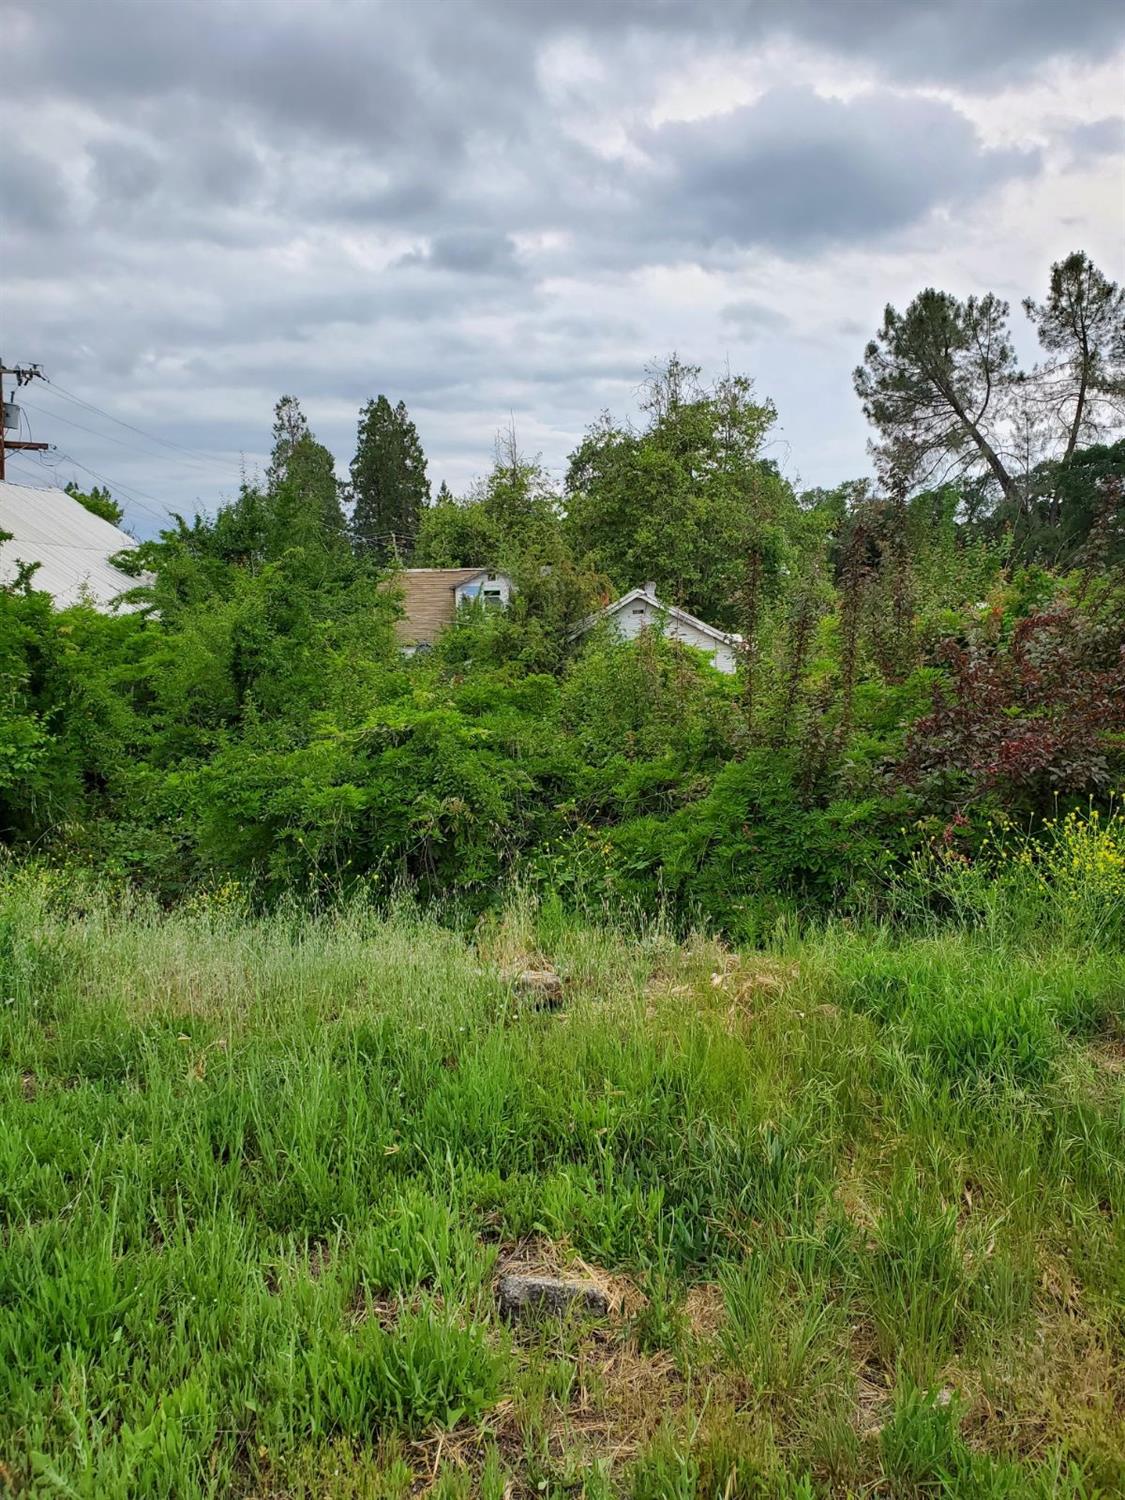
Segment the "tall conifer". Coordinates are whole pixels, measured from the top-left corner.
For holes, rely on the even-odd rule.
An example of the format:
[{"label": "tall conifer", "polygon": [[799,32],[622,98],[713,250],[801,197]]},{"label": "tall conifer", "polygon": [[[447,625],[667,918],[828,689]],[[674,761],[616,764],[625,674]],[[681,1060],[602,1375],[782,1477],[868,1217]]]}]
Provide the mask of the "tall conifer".
[{"label": "tall conifer", "polygon": [[383,557],[409,557],[416,536],[422,508],[431,501],[426,462],[418,434],[403,402],[393,407],[383,394],[363,406],[359,419],[356,453],[351,466],[354,507],[352,518],[352,539],[357,550]]}]

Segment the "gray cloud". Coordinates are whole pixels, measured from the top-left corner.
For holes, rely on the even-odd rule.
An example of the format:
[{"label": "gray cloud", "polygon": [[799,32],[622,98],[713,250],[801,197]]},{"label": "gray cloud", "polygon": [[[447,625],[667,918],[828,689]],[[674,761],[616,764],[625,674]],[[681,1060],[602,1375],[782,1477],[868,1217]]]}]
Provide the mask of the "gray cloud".
[{"label": "gray cloud", "polygon": [[1077,157],[1083,158],[1125,153],[1125,120],[1120,116],[1109,116],[1073,127],[1068,134],[1068,142]]},{"label": "gray cloud", "polygon": [[748,338],[781,334],[790,326],[789,319],[779,311],[753,299],[742,299],[726,305],[720,309],[720,316],[724,322],[733,326]]},{"label": "gray cloud", "polygon": [[18,233],[37,234],[55,234],[65,225],[70,214],[68,186],[55,164],[40,153],[23,148],[18,141],[8,138],[0,152],[0,230],[11,237]]},{"label": "gray cloud", "polygon": [[796,89],[771,92],[754,105],[700,121],[666,125],[639,138],[654,165],[654,176],[643,184],[639,196],[648,200],[648,217],[659,221],[666,237],[704,246],[762,244],[792,252],[847,240],[867,241],[918,220],[936,206],[965,200],[1011,176],[1036,170],[1038,153],[983,150],[970,123],[947,104],[924,97],[907,98],[880,91],[845,102]]},{"label": "gray cloud", "polygon": [[[822,439],[827,466],[853,441],[862,465],[862,434],[847,373],[882,299],[960,271],[960,231],[996,211],[1008,184],[1033,185],[1043,153],[989,148],[951,100],[968,94],[985,103],[1063,57],[1084,68],[1125,42],[1125,16],[1116,0],[1065,8],[1050,0],[478,0],[319,0],[305,4],[99,0],[5,0],[5,93],[11,116],[0,166],[5,356],[43,360],[58,379],[174,439],[227,453],[263,443],[270,402],[282,388],[308,395],[314,422],[347,460],[358,402],[380,389],[427,414],[422,437],[451,462],[454,483],[488,461],[492,427],[511,412],[557,467],[583,424],[604,404],[628,405],[648,359],[673,346],[703,360],[767,348],[775,368],[756,371],[763,394],[805,389],[785,354],[801,340],[802,280],[847,255],[879,259],[892,283],[861,302],[850,283],[821,309],[824,359],[841,343],[836,427]],[[1089,106],[1045,125],[1055,157],[1090,165],[1123,148],[1117,118],[1079,125]],[[756,103],[719,109],[702,82],[676,118],[654,125],[694,67],[766,72]],[[145,491],[200,488],[149,457],[125,472]],[[113,475],[129,455],[92,446],[87,461]],[[846,101],[827,94],[844,76],[857,85]],[[69,450],[89,439],[59,430]]]},{"label": "gray cloud", "polygon": [[436,269],[471,275],[520,275],[520,268],[515,245],[509,235],[489,229],[471,227],[439,234],[433,238],[427,251],[421,254],[414,252],[404,259],[404,264],[429,265]]},{"label": "gray cloud", "polygon": [[1020,73],[1051,56],[1098,56],[1121,41],[1125,25],[1118,0],[1089,0],[1068,8],[1052,0],[878,0],[843,5],[837,0],[507,0],[456,0],[455,5],[391,0],[322,0],[310,5],[231,5],[225,0],[156,5],[144,0],[9,0],[11,64],[4,83],[11,98],[40,98],[44,87],[110,107],[166,100],[173,112],[187,100],[205,100],[268,124],[285,140],[297,135],[356,144],[368,151],[441,153],[447,165],[459,158],[467,132],[510,120],[514,106],[536,95],[534,56],[551,40],[586,35],[609,47],[629,36],[751,47],[780,38],[856,60],[888,78],[973,84]]},{"label": "gray cloud", "polygon": [[95,143],[90,150],[93,186],[98,198],[117,208],[134,204],[153,195],[161,176],[159,157],[150,147],[137,145],[124,141],[112,139]]}]

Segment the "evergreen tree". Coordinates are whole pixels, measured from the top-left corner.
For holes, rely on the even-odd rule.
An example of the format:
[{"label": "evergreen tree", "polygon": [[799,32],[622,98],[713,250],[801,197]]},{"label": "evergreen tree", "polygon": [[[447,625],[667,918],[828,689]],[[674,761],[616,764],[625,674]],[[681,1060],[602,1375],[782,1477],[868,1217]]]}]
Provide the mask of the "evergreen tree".
[{"label": "evergreen tree", "polygon": [[351,466],[354,507],[352,518],[353,543],[358,551],[382,557],[409,555],[416,537],[422,510],[431,501],[426,462],[418,434],[403,402],[393,407],[383,394],[363,406],[359,419],[356,453]]},{"label": "evergreen tree", "polygon": [[1019,489],[1001,449],[1005,399],[1018,375],[1008,324],[1008,304],[990,293],[961,301],[950,294],[926,288],[900,313],[888,303],[881,329],[865,349],[863,363],[854,371],[853,382],[866,416],[880,434],[877,455],[887,462],[908,451],[915,474],[925,482],[937,476],[988,474],[1011,504],[1020,503]]},{"label": "evergreen tree", "polygon": [[336,547],[344,538],[345,526],[333,456],[313,435],[296,398],[284,395],[276,405],[271,461],[267,474],[266,497],[272,532],[270,554],[277,555],[288,546]]},{"label": "evergreen tree", "polygon": [[1075,252],[1051,266],[1048,295],[1041,305],[1028,297],[1022,305],[1037,330],[1040,344],[1052,359],[1038,374],[1037,392],[1040,403],[1065,435],[1064,461],[1073,457],[1081,437],[1092,438],[1120,421],[1125,403],[1125,290],[1107,278],[1083,252]]}]

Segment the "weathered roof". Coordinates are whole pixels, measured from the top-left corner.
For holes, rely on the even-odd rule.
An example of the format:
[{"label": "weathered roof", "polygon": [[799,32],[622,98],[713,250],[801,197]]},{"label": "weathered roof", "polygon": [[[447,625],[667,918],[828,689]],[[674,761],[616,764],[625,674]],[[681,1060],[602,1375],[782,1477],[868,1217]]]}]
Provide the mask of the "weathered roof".
[{"label": "weathered roof", "polygon": [[737,634],[722,631],[677,606],[665,603],[643,587],[637,587],[581,621],[572,632],[572,636],[585,634],[600,620],[608,618],[617,613],[624,607],[640,600],[648,602],[665,615],[697,630],[720,643],[738,645],[742,638]]},{"label": "weathered roof", "polygon": [[62,489],[0,482],[0,530],[12,534],[13,540],[0,543],[0,581],[9,582],[15,577],[19,563],[39,562],[31,586],[50,593],[60,608],[87,598],[103,610],[120,593],[137,586],[138,580],[113,567],[108,560],[112,555],[137,545],[134,540],[109,522],[93,514]]},{"label": "weathered roof", "polygon": [[455,589],[482,576],[489,570],[478,567],[464,568],[429,568],[405,569],[393,575],[387,582],[386,587],[401,589],[404,615],[395,624],[395,635],[400,645],[409,646],[432,643],[440,632],[454,620],[456,609]]}]

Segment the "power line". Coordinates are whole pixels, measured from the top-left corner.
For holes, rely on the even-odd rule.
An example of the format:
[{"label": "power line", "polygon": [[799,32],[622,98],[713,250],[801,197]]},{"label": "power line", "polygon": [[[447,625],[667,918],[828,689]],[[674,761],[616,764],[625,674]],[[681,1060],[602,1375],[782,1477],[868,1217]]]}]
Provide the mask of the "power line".
[{"label": "power line", "polygon": [[[81,470],[111,490],[121,493],[128,503],[144,511],[158,521],[164,523],[175,515],[165,503],[154,496],[112,479],[75,459],[70,455],[53,448],[59,455],[53,464],[42,459],[38,462],[42,468],[49,469],[53,478],[57,479],[57,470],[65,462]],[[145,501],[151,501],[161,510],[155,511]]]},{"label": "power line", "polygon": [[[163,501],[134,486],[116,482],[67,454],[61,454],[52,465],[46,460],[45,453],[49,446],[57,454],[58,448],[43,442],[8,441],[0,424],[0,478],[4,477],[4,450],[8,448],[35,452],[39,468],[48,468],[57,485],[57,470],[61,462],[67,462],[86,473],[107,487],[124,494],[126,501],[140,509],[163,525],[173,514]],[[0,366],[0,377],[5,373],[15,374],[20,389],[35,378],[47,383],[38,365],[10,369]],[[65,418],[58,418],[97,437],[108,437]],[[0,404],[3,398],[3,386],[0,378]],[[159,508],[153,511],[148,501]],[[82,398],[70,397],[80,404]],[[57,412],[43,414],[58,417]],[[42,412],[41,407],[30,408]],[[30,418],[27,426],[30,433]]]},{"label": "power line", "polygon": [[40,477],[35,475],[31,465],[20,460],[14,460],[9,458],[6,465],[10,468],[17,467],[25,472],[25,477],[35,480]]},{"label": "power line", "polygon": [[[148,452],[111,434],[105,433],[89,427],[59,413],[48,411],[25,401],[22,407],[35,411],[51,420],[60,421],[77,429],[99,438],[116,444],[153,462],[159,457],[164,462],[170,461]],[[200,470],[204,470],[208,462],[219,468],[218,460],[204,460],[178,458],[180,464],[190,463]],[[228,476],[230,471],[227,467]],[[125,426],[129,424],[119,424]]]},{"label": "power line", "polygon": [[[160,499],[144,491],[140,491],[104,475],[81,463],[68,454],[62,454],[60,461],[70,463],[80,469],[110,489],[125,493],[125,497],[158,520],[163,521],[173,518],[174,512]],[[143,502],[148,500],[161,509],[156,512]]]},{"label": "power line", "polygon": [[154,433],[150,433],[107,412],[81,397],[76,395],[52,380],[46,380],[51,389],[66,399],[139,435],[170,449],[208,463],[228,468],[230,460],[222,459],[201,449],[193,449],[164,438]]}]

